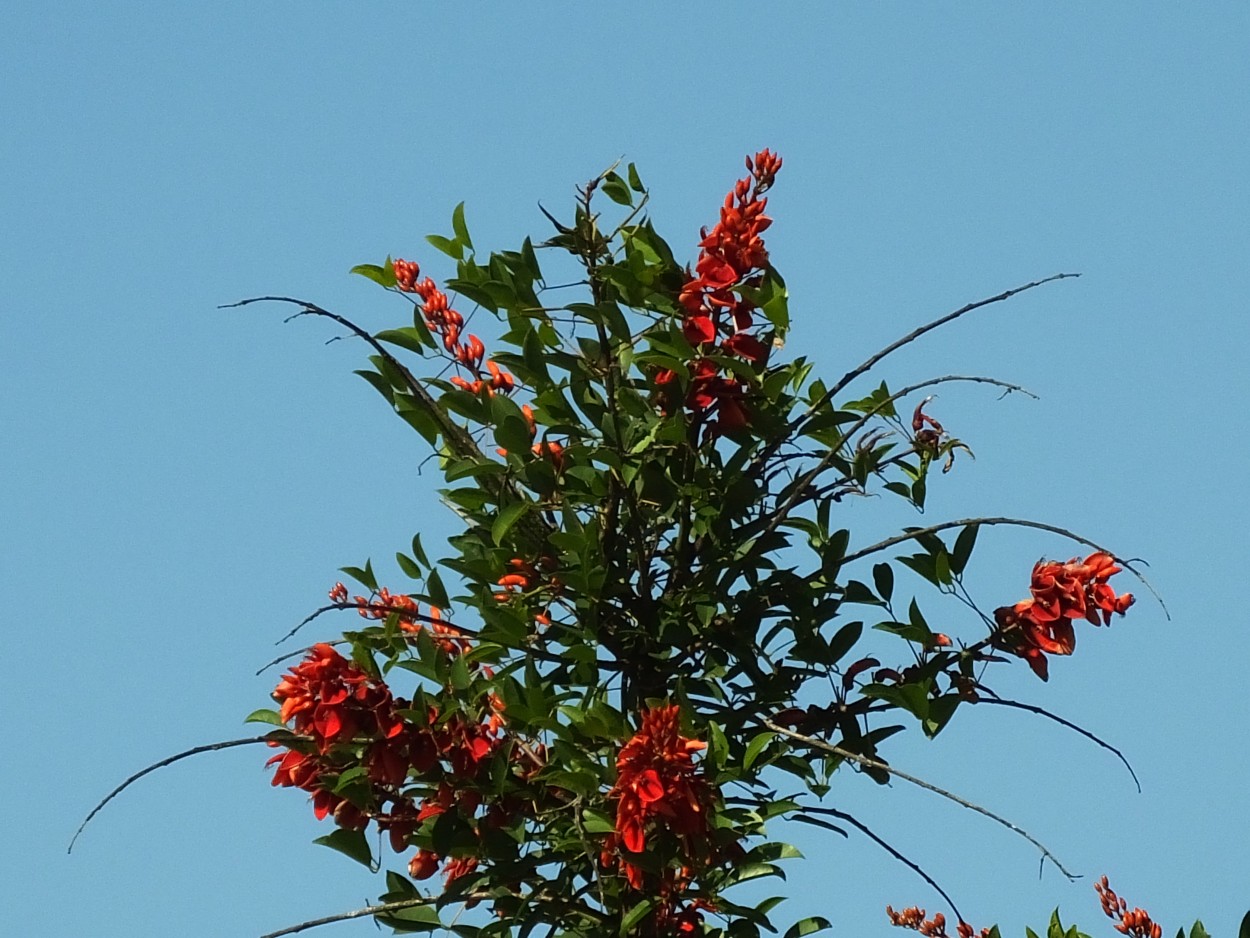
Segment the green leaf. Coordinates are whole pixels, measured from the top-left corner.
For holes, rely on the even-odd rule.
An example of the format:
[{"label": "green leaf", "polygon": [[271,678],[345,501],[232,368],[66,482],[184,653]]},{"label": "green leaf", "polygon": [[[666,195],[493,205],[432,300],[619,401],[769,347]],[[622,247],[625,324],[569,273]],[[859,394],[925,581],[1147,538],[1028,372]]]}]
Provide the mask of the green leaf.
[{"label": "green leaf", "polygon": [[1250,911],[1248,911],[1241,923],[1239,930],[1238,938],[1250,938]]},{"label": "green leaf", "polygon": [[393,268],[389,262],[385,267],[371,264],[357,265],[351,268],[350,273],[362,276],[388,288],[396,287],[396,279]]},{"label": "green leaf", "polygon": [[950,569],[956,575],[962,574],[973,550],[979,529],[979,525],[967,525],[957,537],[950,558]]},{"label": "green leaf", "polygon": [[[462,260],[464,255],[463,246],[457,242],[442,236],[436,235],[426,235],[426,241],[441,252],[457,260]],[[462,289],[461,292],[467,292]]]},{"label": "green leaf", "polygon": [[462,201],[453,209],[452,222],[453,231],[458,242],[473,251],[473,246],[465,220],[464,213],[464,207],[465,203]]},{"label": "green leaf", "polygon": [[615,824],[613,819],[601,813],[587,809],[582,814],[583,825],[588,834],[607,834],[615,831]]},{"label": "green leaf", "polygon": [[1210,938],[1201,920],[1197,920],[1191,928],[1190,933],[1190,938]]},{"label": "green leaf", "polygon": [[281,718],[279,713],[273,710],[262,708],[254,711],[247,716],[244,720],[245,723],[264,723],[279,726],[285,725]]},{"label": "green leaf", "polygon": [[424,354],[425,349],[435,347],[428,330],[411,327],[402,327],[404,328],[384,330],[374,335],[377,340],[395,345],[418,354]]},{"label": "green leaf", "polygon": [[431,569],[425,583],[426,596],[431,604],[444,610],[451,604],[440,575],[436,569]]},{"label": "green leaf", "polygon": [[634,906],[622,919],[619,934],[626,937],[653,909],[655,905],[655,899],[643,899]]},{"label": "green leaf", "polygon": [[606,176],[600,188],[613,201],[624,206],[632,207],[634,198],[624,180],[614,172]]},{"label": "green leaf", "polygon": [[411,544],[413,558],[420,564],[427,569],[431,569],[431,565],[425,552],[421,544],[419,534],[414,534]]},{"label": "green leaf", "polygon": [[436,909],[433,905],[433,899],[411,907],[389,911],[375,916],[376,922],[391,928],[398,933],[412,933],[433,931],[443,927]]},{"label": "green leaf", "polygon": [[636,168],[634,163],[630,162],[627,167],[627,172],[630,188],[640,194],[644,193],[645,189]]},{"label": "green leaf", "polygon": [[341,568],[339,571],[356,580],[372,592],[376,592],[378,588],[376,578],[371,568],[371,561],[367,561],[364,569],[350,566]]},{"label": "green leaf", "polygon": [[493,542],[497,545],[502,545],[508,532],[530,508],[530,502],[514,502],[504,507],[495,520],[491,529],[491,535]]},{"label": "green leaf", "polygon": [[743,758],[743,768],[748,771],[759,756],[765,749],[771,741],[775,738],[775,734],[771,732],[763,732],[754,737],[748,745]]},{"label": "green leaf", "polygon": [[423,579],[423,572],[416,562],[401,552],[396,552],[396,559],[397,563],[406,576],[414,580],[419,581]]},{"label": "green leaf", "polygon": [[340,828],[325,836],[314,839],[314,843],[329,847],[372,869],[372,857],[370,848],[364,832],[359,830],[355,831]]},{"label": "green leaf", "polygon": [[888,563],[879,563],[873,566],[874,583],[881,598],[887,602],[891,600],[894,582],[893,569]]},{"label": "green leaf", "polygon": [[831,923],[826,919],[820,916],[812,916],[798,921],[786,931],[784,938],[803,938],[808,935],[831,928]]}]

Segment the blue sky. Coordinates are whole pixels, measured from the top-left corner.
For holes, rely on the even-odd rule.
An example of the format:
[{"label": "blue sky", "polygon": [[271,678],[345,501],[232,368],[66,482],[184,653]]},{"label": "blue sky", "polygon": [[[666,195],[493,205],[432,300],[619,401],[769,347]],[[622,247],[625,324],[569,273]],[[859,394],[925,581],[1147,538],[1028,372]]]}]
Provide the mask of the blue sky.
[{"label": "blue sky", "polygon": [[[0,505],[9,734],[0,772],[0,931],[12,936],[246,936],[364,904],[383,888],[360,867],[308,841],[323,833],[298,793],[270,789],[258,747],[204,756],[147,778],[100,815],[68,858],[67,839],[95,800],[134,769],[188,746],[249,734],[240,718],[265,702],[275,676],[252,674],[347,565],[372,556],[382,570],[418,529],[431,547],[452,531],[416,438],[352,372],[365,353],[310,320],[282,325],[283,309],[216,307],[261,292],[302,295],[380,329],[403,319],[403,306],[346,269],[393,254],[441,263],[424,243],[463,198],[476,243],[504,249],[545,228],[537,203],[559,210],[577,184],[624,154],[642,169],[661,231],[690,254],[748,153],[769,145],[786,158],[771,204],[770,251],[792,290],[793,348],[835,377],[890,340],[962,303],[1061,270],[1084,274],[966,318],[897,354],[878,374],[897,386],[941,373],[991,374],[1030,387],[1040,401],[951,387],[933,412],[979,455],[930,491],[929,518],[1017,514],[1075,528],[1124,555],[1147,557],[1172,619],[1146,600],[1109,630],[1087,630],[1044,687],[1022,667],[1000,689],[1078,720],[1125,750],[1143,781],[1142,795],[1110,755],[1053,725],[1009,710],[971,709],[939,741],[899,744],[893,762],[1012,817],[1087,878],[1069,885],[1010,834],[932,796],[847,775],[834,798],[938,877],[970,918],[1018,935],[1054,908],[1111,937],[1090,887],[1098,873],[1172,929],[1202,916],[1215,935],[1231,935],[1250,902],[1243,590],[1247,492],[1245,264],[1250,253],[1250,7],[1240,3],[439,5],[15,3],[0,13]],[[843,933],[888,933],[883,905],[941,905],[916,876],[861,838],[824,840],[801,834],[809,861],[791,864],[789,912],[828,915]],[[972,579],[988,606],[1016,599],[1034,559],[1077,552],[1057,539],[998,530],[982,534]],[[845,509],[858,531],[901,521],[869,501]],[[325,928],[324,935],[374,934],[359,921]],[[974,629],[952,609],[949,632]]]}]

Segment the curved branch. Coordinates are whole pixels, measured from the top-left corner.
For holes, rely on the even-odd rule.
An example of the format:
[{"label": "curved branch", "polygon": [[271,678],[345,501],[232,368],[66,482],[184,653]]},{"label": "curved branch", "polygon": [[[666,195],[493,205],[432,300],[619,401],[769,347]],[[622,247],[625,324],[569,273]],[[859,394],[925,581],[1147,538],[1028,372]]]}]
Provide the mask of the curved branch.
[{"label": "curved branch", "polygon": [[398,371],[410,392],[437,424],[452,453],[459,458],[469,458],[485,461],[485,456],[467,431],[445,415],[426,389],[405,365],[401,362],[373,335],[347,318],[327,310],[311,302],[291,297],[270,295],[250,298],[231,304],[224,304],[218,308],[236,308],[259,302],[278,302],[301,306],[301,311],[293,316],[313,315],[330,319],[347,329],[372,347],[377,354]]},{"label": "curved branch", "polygon": [[271,735],[254,737],[234,740],[199,746],[165,758],[145,768],[129,777],[114,789],[93,808],[80,825],[73,836],[67,849],[67,853],[71,853],[77,840],[87,825],[110,801],[135,782],[154,771],[186,758],[203,753],[245,745],[268,742]]},{"label": "curved branch", "polygon": [[1043,860],[1048,860],[1067,878],[1073,881],[1081,877],[1068,871],[1045,845],[1014,823],[995,813],[918,777],[893,767],[886,763],[848,750],[840,746],[793,731],[765,718],[762,723],[770,729],[813,748],[825,751],[856,763],[888,773],[980,814],[992,820],[1026,840],[1041,852]]},{"label": "curved branch", "polygon": [[[438,404],[412,372],[401,362],[373,335],[347,318],[307,301],[285,296],[269,295],[245,299],[235,303],[221,305],[221,309],[241,307],[259,302],[280,302],[299,306],[302,310],[289,318],[307,315],[321,316],[336,322],[366,342],[382,358],[400,374],[408,391],[420,407],[437,426],[447,448],[454,457],[485,463],[489,461],[468,431],[455,422]],[[518,522],[517,531],[536,544],[544,544],[549,533],[546,523],[527,512]],[[509,483],[500,482],[498,495],[504,491],[515,491]]]},{"label": "curved branch", "polygon": [[843,556],[840,563],[844,565],[910,540],[949,529],[977,525],[993,526],[1002,525],[1032,528],[1060,535],[1089,548],[1107,554],[1135,576],[1152,595],[1163,609],[1166,618],[1170,621],[1170,615],[1162,598],[1146,578],[1133,564],[1144,561],[1124,559],[1108,549],[1067,529],[1042,522],[1004,517],[985,517],[961,519],[909,530]]},{"label": "curved branch", "polygon": [[260,938],[278,938],[328,924],[420,906],[433,904],[437,899],[430,897],[415,897],[362,908],[347,912],[310,920],[265,934]]},{"label": "curved branch", "polygon": [[1115,755],[1130,773],[1139,794],[1142,792],[1141,784],[1133,768],[1121,751],[1086,729],[1039,706],[1003,698],[983,686],[978,689],[991,696],[979,698],[978,703],[986,703],[1000,705],[1040,715],[1074,731]]},{"label": "curved branch", "polygon": [[955,915],[958,921],[963,922],[963,918],[952,898],[946,892],[924,869],[904,855],[852,815],[833,808],[804,806],[801,810],[805,812],[826,814],[843,820],[855,827],[889,853],[896,859],[914,871],[946,901]]},{"label": "curved branch", "polygon": [[970,303],[918,328],[875,353],[858,366],[848,372],[838,381],[799,418],[788,427],[787,437],[805,421],[827,404],[850,383],[867,372],[887,356],[931,331],[981,307],[1004,301],[1016,295],[1054,281],[1079,277],[1080,273],[1061,273],[1002,292],[998,295]]}]

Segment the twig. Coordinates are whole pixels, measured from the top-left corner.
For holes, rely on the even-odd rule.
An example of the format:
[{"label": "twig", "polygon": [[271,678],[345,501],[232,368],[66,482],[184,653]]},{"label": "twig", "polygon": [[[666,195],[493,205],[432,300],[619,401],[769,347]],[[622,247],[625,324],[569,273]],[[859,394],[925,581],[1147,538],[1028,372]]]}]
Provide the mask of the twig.
[{"label": "twig", "polygon": [[859,550],[844,555],[839,564],[844,565],[901,543],[948,529],[976,525],[1007,525],[1037,529],[1060,535],[1082,545],[1107,554],[1129,571],[1143,584],[1161,606],[1166,618],[1170,621],[1170,615],[1162,598],[1142,573],[1133,566],[1134,561],[1127,560],[1118,556],[1108,549],[1065,528],[1031,520],[1002,517],[986,517],[982,518],[968,518],[936,524],[928,527],[911,529]]},{"label": "twig", "polygon": [[849,814],[833,808],[804,806],[801,810],[805,812],[821,813],[839,818],[851,824],[888,852],[896,859],[914,871],[946,901],[960,923],[964,920],[952,898],[945,891],[928,873],[857,819]]},{"label": "twig", "polygon": [[787,436],[811,416],[823,407],[854,380],[869,371],[884,358],[927,333],[981,307],[1004,301],[1016,295],[1051,282],[1081,276],[1077,273],[1060,273],[1003,292],[997,295],[970,303],[916,329],[877,352],[842,377],[796,421],[791,424]]},{"label": "twig", "polygon": [[1074,731],[1114,754],[1130,773],[1139,794],[1143,791],[1133,768],[1121,751],[1086,729],[1039,706],[1003,698],[983,687],[977,689],[989,695],[978,699],[977,703],[989,703],[1022,710],[1043,716]]},{"label": "twig", "polygon": [[[898,400],[916,391],[940,384],[956,382],[984,383],[1004,388],[1006,392],[1018,391],[1036,399],[1036,395],[1021,386],[996,379],[980,376],[947,375],[922,381],[904,388],[878,403],[865,413],[843,434],[836,445],[830,446],[829,451],[812,469],[806,471],[791,485],[792,493],[786,500],[767,515],[767,521],[758,535],[751,535],[759,543],[764,543],[770,534],[776,531],[794,508],[804,499],[809,486],[838,459],[844,445],[877,414]],[[751,554],[746,554],[737,565],[742,567]]]},{"label": "twig", "polygon": [[393,613],[398,614],[403,618],[430,624],[438,624],[455,629],[466,637],[477,638],[479,633],[448,621],[415,612],[411,608],[377,603],[363,606],[356,603],[333,603],[319,608],[304,618],[285,635],[273,644],[278,645],[292,637],[302,628],[327,612],[347,609]]},{"label": "twig", "polygon": [[1062,875],[1073,881],[1081,877],[1068,871],[1045,845],[1014,823],[987,809],[913,775],[893,767],[886,763],[851,751],[826,741],[795,732],[768,719],[763,719],[763,724],[772,730],[806,745],[890,774],[911,783],[991,819],[1026,840],[1041,852],[1043,860],[1049,859]]},{"label": "twig", "polygon": [[165,758],[130,776],[112,791],[91,810],[74,834],[68,846],[67,853],[71,853],[78,838],[90,821],[114,798],[136,781],[158,769],[195,755],[245,745],[267,742],[271,739],[269,735],[220,742],[196,747]]},{"label": "twig", "polygon": [[436,900],[431,897],[416,897],[362,908],[347,912],[310,920],[265,934],[260,938],[278,938],[328,924],[367,916],[371,916],[418,906],[433,904]]}]

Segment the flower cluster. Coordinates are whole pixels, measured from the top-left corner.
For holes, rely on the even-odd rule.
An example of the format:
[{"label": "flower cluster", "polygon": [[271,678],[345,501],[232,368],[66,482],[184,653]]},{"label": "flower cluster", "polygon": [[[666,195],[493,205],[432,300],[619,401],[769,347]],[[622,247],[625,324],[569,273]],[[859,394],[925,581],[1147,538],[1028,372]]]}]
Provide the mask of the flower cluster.
[{"label": "flower cluster", "polygon": [[1110,888],[1108,879],[1104,874],[1094,887],[1100,898],[1104,913],[1115,922],[1114,928],[1121,933],[1136,938],[1161,938],[1162,932],[1161,926],[1153,921],[1149,914],[1141,908],[1128,909],[1126,901],[1120,897]]},{"label": "flower cluster", "polygon": [[[768,200],[762,196],[772,185],[783,160],[766,149],[745,160],[749,175],[739,180],[727,196],[715,228],[701,231],[700,255],[693,272],[689,272],[678,298],[684,314],[683,329],[686,338],[702,355],[714,351],[729,353],[759,367],[767,361],[768,347],[748,331],[754,324],[754,304],[740,293],[739,287],[758,285],[759,274],[768,267],[768,255],[761,236],[772,222],[764,213]],[[692,378],[687,391],[686,406],[698,415],[716,409],[716,420],[707,426],[714,435],[746,426],[745,385],[713,360],[702,356],[692,363]],[[663,394],[677,378],[671,370],[662,370],[655,379]]]},{"label": "flower cluster", "polygon": [[[907,908],[897,913],[891,906],[887,905],[886,911],[892,925],[917,931],[928,938],[947,938],[945,915],[936,912],[932,919],[926,919],[926,910],[913,906]],[[958,938],[973,938],[975,933],[980,938],[988,938],[992,929],[982,928],[979,933],[974,932],[973,926],[961,921],[957,926]]]},{"label": "flower cluster", "polygon": [[424,301],[421,309],[426,325],[432,333],[441,337],[444,348],[454,360],[473,375],[472,381],[456,376],[450,379],[452,384],[473,394],[501,392],[510,394],[516,384],[513,376],[488,359],[483,372],[484,344],[477,336],[470,334],[464,342],[460,340],[464,325],[464,317],[450,306],[447,294],[439,289],[430,277],[419,281],[420,269],[416,262],[396,258],[392,263],[396,278],[396,286],[401,292],[414,293]]},{"label": "flower cluster", "polygon": [[[706,743],[680,735],[680,709],[677,704],[649,709],[643,716],[641,729],[623,746],[617,760],[618,778],[608,797],[617,801],[615,832],[606,844],[603,858],[606,866],[611,854],[622,845],[630,854],[642,853],[646,848],[648,820],[662,819],[665,828],[676,836],[686,860],[706,860],[711,852],[711,830],[709,814],[712,806],[712,794],[692,755],[706,748]],[[620,866],[631,886],[642,889],[642,869],[621,856]]]},{"label": "flower cluster", "polygon": [[1113,613],[1124,614],[1134,601],[1132,594],[1117,595],[1107,581],[1122,569],[1109,554],[1100,551],[1089,555],[1083,562],[1076,558],[1066,563],[1040,562],[1034,566],[1029,598],[995,610],[994,617],[998,629],[994,637],[996,644],[1025,659],[1038,676],[1045,680],[1048,675],[1047,654],[1070,655],[1075,647],[1074,620],[1084,619],[1095,625],[1109,625]]},{"label": "flower cluster", "polygon": [[[361,831],[373,820],[398,852],[405,849],[424,821],[453,810],[469,824],[497,828],[511,823],[522,806],[501,799],[484,806],[483,792],[490,789],[490,768],[496,754],[509,741],[514,773],[526,778],[542,765],[542,749],[505,738],[504,703],[495,693],[479,694],[471,706],[444,711],[430,702],[422,706],[394,696],[387,685],[338,653],[330,644],[320,643],[281,679],[272,696],[280,705],[279,717],[301,738],[266,764],[277,766],[272,785],[309,791],[317,819],[333,816],[338,826]],[[432,875],[444,860],[447,883],[473,870],[477,862],[473,857],[443,858],[424,848],[413,857],[409,868],[418,879]],[[362,615],[377,619],[396,613],[416,615],[415,601],[380,590],[374,600],[355,597]],[[450,657],[469,648],[468,640],[446,625],[441,634],[436,620],[431,632],[444,637],[439,644]],[[337,583],[330,596],[337,602],[346,601],[346,588]],[[478,674],[488,679],[493,676],[489,666],[477,665]],[[364,766],[362,778],[350,770]],[[409,620],[414,630],[425,627]]]}]

